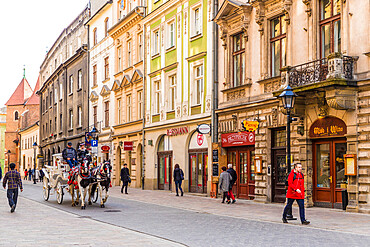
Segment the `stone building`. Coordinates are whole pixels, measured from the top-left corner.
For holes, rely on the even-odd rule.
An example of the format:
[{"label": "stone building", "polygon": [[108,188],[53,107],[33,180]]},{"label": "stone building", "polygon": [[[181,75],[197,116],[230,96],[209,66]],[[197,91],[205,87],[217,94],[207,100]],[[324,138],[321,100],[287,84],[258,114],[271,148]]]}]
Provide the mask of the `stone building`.
[{"label": "stone building", "polygon": [[[114,40],[114,84],[110,89],[114,97],[114,122],[112,123],[113,129],[113,144],[114,166],[113,170],[115,177],[119,178],[120,171],[124,163],[127,163],[130,173],[132,181],[131,186],[139,188],[142,184],[143,165],[142,167],[143,155],[142,135],[143,129],[144,96],[143,85],[144,61],[144,30],[142,20],[144,16],[145,12],[139,1],[130,3],[126,6],[121,4],[121,1],[115,1],[118,3],[113,6],[113,17],[115,25],[109,30],[109,34]],[[118,179],[115,184],[120,181]]]},{"label": "stone building", "polygon": [[[225,0],[220,6],[214,20],[219,26],[218,66],[219,80],[219,102],[217,112],[219,120],[219,140],[220,164],[232,163],[238,172],[239,177],[236,188],[238,197],[267,202],[284,202],[285,193],[284,184],[287,172],[286,159],[286,113],[277,97],[288,84],[298,95],[293,113],[297,120],[292,123],[291,132],[292,158],[294,162],[301,162],[304,168],[307,205],[312,206],[341,207],[343,188],[348,190],[349,201],[347,211],[370,212],[370,174],[368,145],[369,129],[369,81],[370,77],[369,64],[369,29],[367,24],[370,19],[369,2],[357,0],[352,1],[330,0],[262,0],[240,1]],[[346,175],[345,166],[345,155],[352,155],[357,166],[357,176]],[[259,122],[259,128],[253,133],[244,132],[243,120]],[[252,136],[248,142],[244,136]],[[257,169],[261,163],[262,170]]]},{"label": "stone building", "polygon": [[40,97],[40,146],[45,162],[50,162],[53,154],[62,152],[65,147],[67,142],[72,142],[75,148],[81,142],[85,141],[85,132],[88,131],[89,94],[88,75],[88,31],[84,24],[89,19],[89,10],[87,6],[61,33],[47,54],[40,68],[41,86],[38,93]]}]

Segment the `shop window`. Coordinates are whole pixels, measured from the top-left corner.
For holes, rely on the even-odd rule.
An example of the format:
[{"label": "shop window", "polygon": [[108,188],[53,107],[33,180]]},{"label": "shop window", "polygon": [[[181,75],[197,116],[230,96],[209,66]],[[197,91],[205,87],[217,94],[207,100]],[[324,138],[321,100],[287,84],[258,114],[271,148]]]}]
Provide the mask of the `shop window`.
[{"label": "shop window", "polygon": [[340,17],[341,9],[341,0],[320,0],[320,23],[319,21],[320,29],[320,42],[321,44],[320,49],[320,53],[322,58],[327,57],[330,53],[337,52],[341,52],[341,15]]},{"label": "shop window", "polygon": [[283,15],[278,17],[271,20],[271,35],[270,39],[271,53],[271,73],[272,77],[279,76],[280,74],[280,69],[286,65],[286,28],[285,15]]}]

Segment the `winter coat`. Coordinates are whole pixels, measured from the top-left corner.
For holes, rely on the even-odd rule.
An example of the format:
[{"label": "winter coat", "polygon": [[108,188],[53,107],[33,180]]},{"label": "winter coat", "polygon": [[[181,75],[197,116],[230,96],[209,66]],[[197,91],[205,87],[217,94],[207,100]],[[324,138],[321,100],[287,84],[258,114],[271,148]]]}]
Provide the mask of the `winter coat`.
[{"label": "winter coat", "polygon": [[77,154],[76,150],[73,147],[69,148],[67,147],[63,150],[62,155],[64,160],[67,160],[69,158],[72,160],[77,158]]},{"label": "winter coat", "polygon": [[87,157],[90,163],[92,161],[89,151],[85,149],[86,150],[82,150],[80,148],[77,152],[77,158],[79,162],[81,162]]},{"label": "winter coat", "polygon": [[130,182],[130,178],[129,169],[127,168],[122,168],[121,171],[121,175],[120,173],[121,179],[121,181],[124,183],[128,183]]},{"label": "winter coat", "polygon": [[[288,188],[286,196],[286,198],[295,199],[304,199],[305,195],[304,181],[304,177],[302,173],[296,172],[294,170],[289,174],[288,179]],[[300,193],[299,193],[295,190],[299,189],[302,192]]]},{"label": "winter coat", "polygon": [[221,192],[225,192],[229,191],[230,183],[230,182],[232,178],[230,174],[231,173],[229,173],[225,171],[226,172],[222,172],[219,179],[219,184],[220,190]]},{"label": "winter coat", "polygon": [[0,166],[0,181],[2,178],[2,168]]},{"label": "winter coat", "polygon": [[232,168],[230,168],[226,170],[228,171],[226,172],[230,173],[230,174],[232,178],[230,182],[230,186],[232,189],[232,187],[236,181],[237,179],[237,175],[236,171]]},{"label": "winter coat", "polygon": [[175,168],[174,171],[173,175],[174,181],[180,181],[184,179],[184,174],[182,170],[183,169],[177,168]]}]

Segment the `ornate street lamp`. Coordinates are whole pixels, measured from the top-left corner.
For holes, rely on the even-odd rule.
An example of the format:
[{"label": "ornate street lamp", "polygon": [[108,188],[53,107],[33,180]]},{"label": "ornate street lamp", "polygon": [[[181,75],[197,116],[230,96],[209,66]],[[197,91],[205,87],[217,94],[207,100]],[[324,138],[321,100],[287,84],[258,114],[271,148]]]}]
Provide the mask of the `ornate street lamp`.
[{"label": "ornate street lamp", "polygon": [[290,173],[291,169],[291,152],[290,133],[290,125],[292,122],[291,114],[291,110],[293,109],[295,101],[295,99],[298,95],[293,92],[291,87],[288,85],[284,90],[278,97],[282,100],[283,106],[287,111],[287,158],[288,174]]},{"label": "ornate street lamp", "polygon": [[34,184],[36,184],[36,151],[38,147],[37,143],[35,141],[33,145],[34,153]]},{"label": "ornate street lamp", "polygon": [[95,127],[94,126],[90,132],[91,136],[93,139],[93,140],[97,140],[98,139],[98,135],[99,133]]}]

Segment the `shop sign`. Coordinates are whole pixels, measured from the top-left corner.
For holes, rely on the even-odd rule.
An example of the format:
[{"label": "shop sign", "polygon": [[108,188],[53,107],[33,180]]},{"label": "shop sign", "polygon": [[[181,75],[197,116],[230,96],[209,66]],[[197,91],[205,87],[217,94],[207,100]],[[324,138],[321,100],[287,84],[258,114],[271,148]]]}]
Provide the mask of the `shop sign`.
[{"label": "shop sign", "polygon": [[328,117],[320,119],[319,119],[314,122],[311,127],[309,133],[310,138],[328,137],[345,136],[343,135],[347,134],[347,129],[346,125],[343,120],[333,117]]},{"label": "shop sign", "polygon": [[218,158],[218,150],[216,149],[217,150],[212,150],[213,152],[213,162],[218,162],[219,161]]},{"label": "shop sign", "polygon": [[258,129],[259,123],[258,121],[250,121],[244,120],[242,123],[243,128],[247,131],[252,132],[256,131]]},{"label": "shop sign", "polygon": [[167,136],[174,136],[181,135],[189,133],[189,128],[187,127],[181,127],[177,128],[167,129]]},{"label": "shop sign", "polygon": [[213,167],[212,172],[212,176],[219,176],[219,167],[218,163],[214,163],[212,169]]},{"label": "shop sign", "polygon": [[255,133],[253,132],[237,132],[233,133],[221,134],[221,137],[222,147],[230,147],[248,145],[254,145],[255,143]]},{"label": "shop sign", "polygon": [[124,141],[124,145],[123,143],[124,147],[124,151],[132,151],[133,149],[133,142],[131,141]]},{"label": "shop sign", "polygon": [[102,153],[109,153],[110,147],[106,145],[105,145],[101,147]]},{"label": "shop sign", "polygon": [[197,142],[198,146],[202,146],[202,145],[204,141],[204,135],[200,133],[198,133],[197,136]]},{"label": "shop sign", "polygon": [[211,129],[210,125],[206,124],[202,124],[197,126],[197,131],[202,134],[206,134],[210,133]]}]

